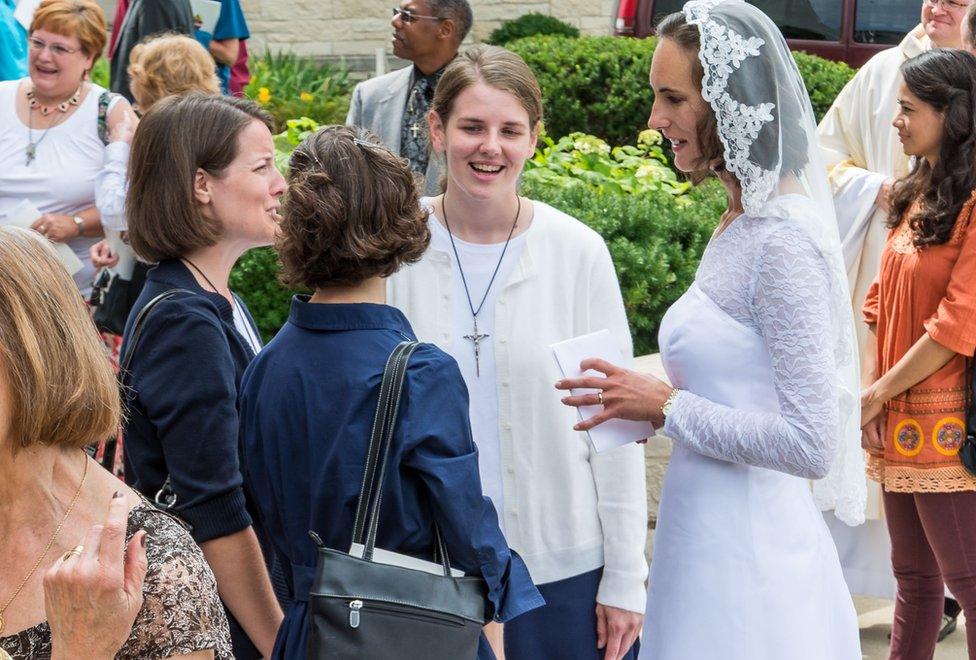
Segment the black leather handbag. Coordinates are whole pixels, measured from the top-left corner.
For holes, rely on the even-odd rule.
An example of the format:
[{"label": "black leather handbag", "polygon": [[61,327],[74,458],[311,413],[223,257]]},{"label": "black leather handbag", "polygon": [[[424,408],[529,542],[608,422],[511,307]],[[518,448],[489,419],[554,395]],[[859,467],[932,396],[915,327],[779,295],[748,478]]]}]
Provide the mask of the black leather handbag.
[{"label": "black leather handbag", "polygon": [[104,268],[94,283],[90,300],[93,310],[92,317],[98,331],[122,336],[129,314],[140,294],[144,285],[149,266],[136,261],[131,278],[126,280]]},{"label": "black leather handbag", "polygon": [[464,660],[477,658],[480,634],[488,618],[487,584],[479,577],[452,577],[447,550],[439,530],[434,523],[435,557],[441,568],[441,575],[373,561],[385,473],[408,361],[418,342],[403,342],[391,353],[384,372],[353,531],[353,542],[364,545],[362,558],[326,547],[314,531],[309,532],[318,545],[318,559],[309,599],[308,660]]}]

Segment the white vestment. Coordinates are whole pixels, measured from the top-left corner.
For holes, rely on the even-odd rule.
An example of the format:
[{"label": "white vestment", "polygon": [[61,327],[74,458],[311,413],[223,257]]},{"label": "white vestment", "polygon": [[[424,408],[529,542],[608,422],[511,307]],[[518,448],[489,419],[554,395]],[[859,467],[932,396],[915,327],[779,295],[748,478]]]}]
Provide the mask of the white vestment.
[{"label": "white vestment", "polygon": [[[879,190],[886,180],[900,178],[908,173],[909,161],[903,150],[892,122],[897,111],[897,98],[901,79],[900,70],[901,63],[933,47],[921,24],[907,34],[899,46],[877,53],[844,88],[818,127],[817,134],[829,175],[851,291],[862,367],[866,358],[874,359],[864,353],[868,331],[861,312],[867,291],[877,275],[887,234],[886,214],[874,203]],[[881,491],[878,484],[868,481],[867,523],[855,528],[847,527],[828,512],[827,519],[837,545],[849,587],[853,593],[894,598],[895,586],[890,564],[890,542],[881,509]]]}]

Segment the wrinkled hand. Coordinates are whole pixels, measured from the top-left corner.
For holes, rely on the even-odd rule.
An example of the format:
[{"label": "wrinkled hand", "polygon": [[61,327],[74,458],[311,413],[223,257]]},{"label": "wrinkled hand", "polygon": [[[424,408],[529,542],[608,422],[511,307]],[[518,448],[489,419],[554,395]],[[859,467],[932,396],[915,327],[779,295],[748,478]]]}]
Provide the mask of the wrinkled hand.
[{"label": "wrinkled hand", "polygon": [[886,436],[887,416],[883,411],[863,426],[862,430],[861,445],[864,450],[872,454],[879,455],[884,454],[884,443]]},{"label": "wrinkled hand", "polygon": [[113,114],[108,123],[109,135],[110,142],[123,142],[131,145],[132,138],[139,122],[138,117],[130,106],[127,103],[120,107],[119,115]]},{"label": "wrinkled hand", "polygon": [[115,266],[119,260],[119,256],[111,250],[108,241],[102,240],[92,246],[89,251],[91,260],[96,269],[103,268],[110,268]]},{"label": "wrinkled hand", "polygon": [[38,232],[53,242],[63,243],[78,236],[78,229],[76,224],[71,216],[59,214],[45,213],[31,225],[31,228]]},{"label": "wrinkled hand", "polygon": [[143,603],[142,589],[147,567],[145,547],[146,531],[138,531],[126,546],[125,539],[129,506],[124,495],[118,492],[111,502],[105,525],[94,525],[85,536],[80,556],[68,555],[59,559],[44,577],[45,609],[52,636],[52,660],[71,658],[113,659],[130,635],[132,626]]},{"label": "wrinkled hand", "polygon": [[[664,424],[661,408],[673,389],[658,378],[619,367],[601,359],[590,358],[581,362],[580,369],[584,372],[591,369],[603,373],[607,377],[591,376],[559,380],[554,387],[561,390],[582,389],[594,389],[602,391],[603,410],[590,418],[575,425],[574,430],[586,431],[610,419],[622,419],[642,421],[650,421],[656,429]],[[561,399],[563,404],[574,407],[600,405],[600,395],[595,393],[568,396]]]},{"label": "wrinkled hand", "polygon": [[604,660],[619,660],[630,650],[639,635],[643,622],[644,616],[638,613],[605,605],[597,604],[596,608],[597,630],[597,648],[605,649]]}]

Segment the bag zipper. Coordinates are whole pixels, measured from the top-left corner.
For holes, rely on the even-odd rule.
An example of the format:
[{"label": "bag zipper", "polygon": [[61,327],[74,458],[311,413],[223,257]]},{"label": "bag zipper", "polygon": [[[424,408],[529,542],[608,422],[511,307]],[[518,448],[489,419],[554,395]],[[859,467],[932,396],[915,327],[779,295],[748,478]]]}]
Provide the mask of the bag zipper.
[{"label": "bag zipper", "polygon": [[400,607],[391,604],[378,602],[370,602],[366,603],[358,598],[348,602],[349,612],[349,627],[355,629],[359,627],[361,620],[361,611],[373,611],[377,613],[393,616],[408,618],[458,627],[462,627],[465,623],[463,618],[436,612],[430,612],[418,613],[415,609]]}]

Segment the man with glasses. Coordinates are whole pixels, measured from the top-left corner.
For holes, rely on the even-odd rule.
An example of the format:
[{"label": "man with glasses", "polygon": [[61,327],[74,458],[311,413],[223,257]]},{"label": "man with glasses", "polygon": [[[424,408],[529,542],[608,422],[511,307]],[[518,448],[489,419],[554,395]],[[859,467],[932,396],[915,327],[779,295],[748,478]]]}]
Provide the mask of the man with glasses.
[{"label": "man with glasses", "polygon": [[456,56],[461,43],[470,30],[473,20],[472,10],[467,0],[403,0],[400,6],[393,9],[392,25],[393,29],[392,45],[395,56],[411,61],[413,65],[358,84],[354,90],[346,124],[364,127],[377,134],[386,146],[409,161],[412,169],[425,177],[427,195],[438,195],[442,169],[437,159],[430,158],[426,118],[437,82],[444,69]]},{"label": "man with glasses", "polygon": [[[903,62],[933,47],[962,48],[961,29],[971,0],[921,0],[921,24],[908,33],[899,45],[879,53],[866,63],[842,91],[818,127],[818,139],[829,175],[848,274],[863,366],[866,357],[873,365],[873,349],[868,348],[869,330],[862,320],[862,308],[868,288],[879,272],[881,254],[888,232],[886,225],[892,183],[909,172],[909,159],[904,154],[892,122],[897,110],[897,96],[901,80],[899,68]],[[859,527],[849,528],[830,514],[826,515],[852,593],[894,599],[896,586],[890,561],[890,541],[881,505],[881,490],[875,482],[868,481],[868,520]],[[961,608],[953,599],[947,598],[939,641],[953,631]]]}]

